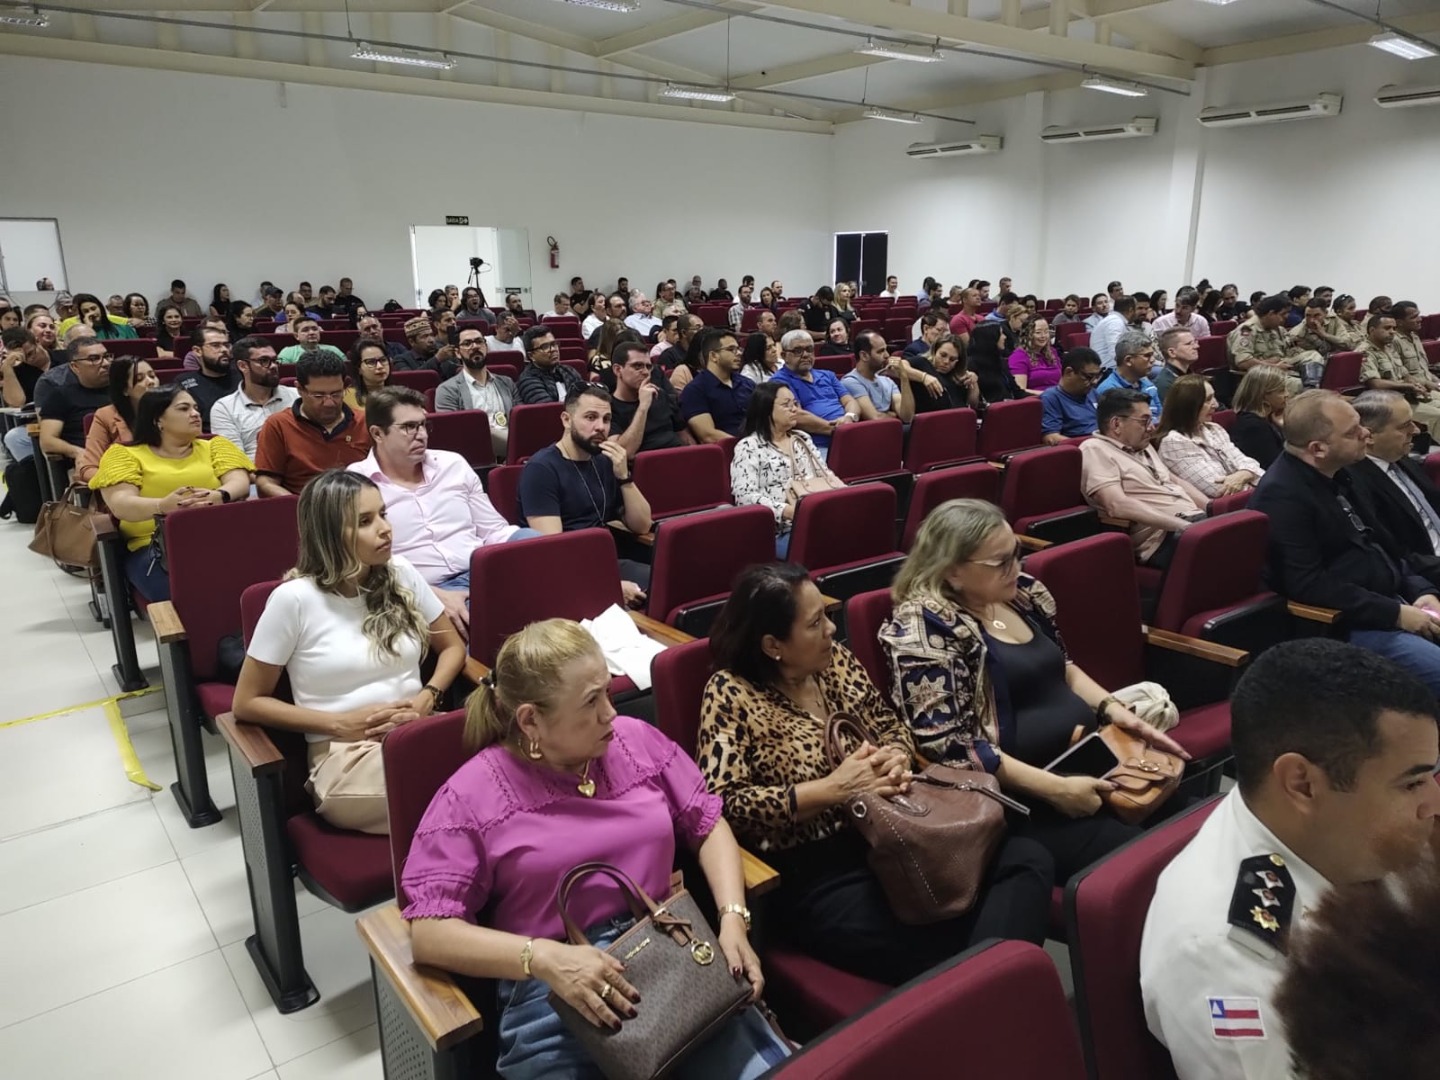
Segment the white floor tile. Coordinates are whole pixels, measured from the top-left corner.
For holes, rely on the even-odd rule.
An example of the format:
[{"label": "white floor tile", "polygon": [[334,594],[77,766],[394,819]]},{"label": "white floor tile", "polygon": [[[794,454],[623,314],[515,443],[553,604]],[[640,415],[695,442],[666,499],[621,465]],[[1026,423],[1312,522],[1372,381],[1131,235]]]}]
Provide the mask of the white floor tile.
[{"label": "white floor tile", "polygon": [[60,898],[0,916],[0,954],[5,957],[6,977],[0,981],[0,1027],[28,1018],[216,949],[216,943],[179,863],[170,863]]},{"label": "white floor tile", "polygon": [[[182,866],[197,896],[211,928],[221,946],[241,941],[254,931],[241,838],[237,836],[182,861]],[[297,896],[297,909],[302,917],[326,909],[326,903],[306,891],[297,880],[294,885]]]},{"label": "white floor tile", "polygon": [[176,860],[175,851],[153,807],[147,800],[83,817],[0,843],[0,914],[60,897]]},{"label": "white floor tile", "polygon": [[372,1024],[319,1049],[304,1055],[280,1066],[278,1070],[279,1080],[382,1080],[383,1072],[377,1026]]},{"label": "white floor tile", "polygon": [[[94,708],[0,730],[0,837],[19,835],[103,810],[148,799],[149,792],[126,779],[103,709]],[[48,702],[37,700],[33,705],[56,708],[53,691]],[[71,686],[85,680],[78,675],[71,678]],[[99,694],[100,688],[96,682],[87,692]]]},{"label": "white floor tile", "polygon": [[221,955],[215,951],[0,1030],[0,1057],[5,1075],[20,1078],[63,1078],[67,1080],[244,1080],[257,1076],[272,1076],[268,1054]]},{"label": "white floor tile", "polygon": [[376,1022],[367,953],[355,929],[356,916],[330,907],[301,919],[301,934],[307,970],[322,998],[309,1008],[282,1016],[275,1008],[242,942],[226,946],[223,951],[273,1061],[279,1066]]}]

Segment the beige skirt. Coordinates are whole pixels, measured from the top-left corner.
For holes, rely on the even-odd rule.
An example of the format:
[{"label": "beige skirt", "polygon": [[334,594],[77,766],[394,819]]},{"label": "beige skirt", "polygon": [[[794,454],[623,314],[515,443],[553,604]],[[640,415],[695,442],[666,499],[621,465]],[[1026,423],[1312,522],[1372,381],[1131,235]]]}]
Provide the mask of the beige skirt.
[{"label": "beige skirt", "polygon": [[388,836],[389,830],[381,741],[365,740],[349,742],[327,740],[309,743],[308,747],[310,770],[307,786],[321,817],[335,827]]}]

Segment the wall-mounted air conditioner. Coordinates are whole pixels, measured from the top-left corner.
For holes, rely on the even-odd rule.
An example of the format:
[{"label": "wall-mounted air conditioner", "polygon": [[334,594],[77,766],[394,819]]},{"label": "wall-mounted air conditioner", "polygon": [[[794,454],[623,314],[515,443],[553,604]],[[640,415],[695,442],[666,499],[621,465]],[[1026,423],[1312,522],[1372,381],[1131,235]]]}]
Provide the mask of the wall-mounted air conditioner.
[{"label": "wall-mounted air conditioner", "polygon": [[1343,101],[1342,96],[1337,94],[1320,94],[1309,100],[1266,105],[1243,106],[1219,106],[1206,108],[1198,115],[1198,121],[1202,126],[1220,128],[1332,117],[1340,115]]},{"label": "wall-mounted air conditioner", "polygon": [[1374,99],[1376,104],[1383,108],[1401,108],[1440,104],[1440,86],[1419,86],[1415,87],[1387,85],[1377,91]]},{"label": "wall-mounted air conditioner", "polygon": [[907,148],[906,155],[911,158],[922,159],[931,159],[956,156],[997,153],[1003,146],[1003,137],[993,135],[981,135],[965,140],[934,143],[914,143]]},{"label": "wall-mounted air conditioner", "polygon": [[1094,125],[1074,128],[1048,127],[1041,132],[1041,140],[1047,143],[1072,143],[1153,136],[1157,128],[1157,119],[1152,117],[1137,117],[1128,122],[1108,125]]}]

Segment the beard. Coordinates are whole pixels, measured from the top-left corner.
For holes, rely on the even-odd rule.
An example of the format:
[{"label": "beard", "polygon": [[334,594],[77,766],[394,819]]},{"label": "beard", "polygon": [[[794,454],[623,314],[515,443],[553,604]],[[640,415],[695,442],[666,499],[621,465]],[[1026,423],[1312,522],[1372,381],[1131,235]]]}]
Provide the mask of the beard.
[{"label": "beard", "polygon": [[477,357],[471,357],[464,360],[464,366],[468,371],[477,372],[484,370],[488,362],[488,355],[482,355]]},{"label": "beard", "polygon": [[593,457],[600,452],[599,446],[603,439],[598,441],[593,441],[585,439],[580,436],[572,429],[569,434],[572,446],[581,451]]}]

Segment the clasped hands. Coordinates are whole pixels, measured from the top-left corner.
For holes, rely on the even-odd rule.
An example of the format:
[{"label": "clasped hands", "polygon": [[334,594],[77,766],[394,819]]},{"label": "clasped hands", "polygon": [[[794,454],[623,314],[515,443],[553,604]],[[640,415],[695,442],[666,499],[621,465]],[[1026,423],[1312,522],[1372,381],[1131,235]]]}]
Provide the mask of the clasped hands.
[{"label": "clasped hands", "polygon": [[910,754],[903,749],[895,746],[877,747],[866,741],[855,751],[846,757],[829,777],[837,789],[839,803],[853,795],[868,792],[885,798],[908,792],[913,775],[910,771]]}]

